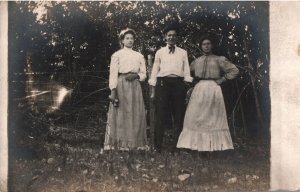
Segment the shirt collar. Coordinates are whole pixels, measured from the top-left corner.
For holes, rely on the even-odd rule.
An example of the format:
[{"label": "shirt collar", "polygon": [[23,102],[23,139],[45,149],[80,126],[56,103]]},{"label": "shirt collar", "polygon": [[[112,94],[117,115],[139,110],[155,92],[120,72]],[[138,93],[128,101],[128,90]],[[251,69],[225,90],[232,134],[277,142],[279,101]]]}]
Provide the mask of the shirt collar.
[{"label": "shirt collar", "polygon": [[211,53],[206,53],[208,54],[205,53],[202,55],[207,56],[211,56],[213,54]]},{"label": "shirt collar", "polygon": [[[166,47],[168,48],[172,45],[167,44]],[[177,47],[175,43],[174,47],[176,48]]]}]

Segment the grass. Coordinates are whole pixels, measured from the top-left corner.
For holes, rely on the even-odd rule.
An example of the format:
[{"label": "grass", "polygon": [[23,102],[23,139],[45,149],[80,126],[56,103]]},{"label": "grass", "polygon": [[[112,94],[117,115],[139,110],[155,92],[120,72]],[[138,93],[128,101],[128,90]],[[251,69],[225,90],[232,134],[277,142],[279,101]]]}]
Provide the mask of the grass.
[{"label": "grass", "polygon": [[[102,147],[105,129],[105,113],[95,113],[100,107],[95,105],[93,109],[87,108],[75,114],[75,118],[57,123],[51,123],[48,128],[46,124],[36,124],[32,129],[48,129],[50,134],[41,137],[35,135],[34,139],[24,136],[16,137],[22,146],[28,145],[32,148],[37,148],[37,158],[22,159],[18,158],[10,162],[9,189],[13,192],[97,192],[103,191],[112,192],[145,192],[204,191],[222,192],[227,191],[267,191],[269,187],[269,148],[265,145],[258,145],[253,139],[235,138],[235,150],[230,153],[223,154],[218,152],[206,153],[199,153],[188,150],[179,150],[179,153],[171,154],[167,146],[161,154],[151,151],[103,151]],[[171,134],[167,131],[165,143],[168,147],[172,141]],[[179,180],[180,176],[186,176],[186,180]],[[30,123],[39,121],[29,119]],[[20,124],[25,121],[21,119]]]},{"label": "grass", "polygon": [[[66,146],[62,147],[52,146],[52,156],[38,160],[16,160],[13,164],[14,185],[12,189],[16,192],[20,191],[55,192],[61,191],[72,192],[117,191],[267,191],[269,187],[269,159],[259,154],[255,154],[255,151],[249,152],[236,151],[228,157],[216,157],[213,152],[209,157],[202,157],[198,153],[185,150],[180,151],[174,155],[166,151],[160,154],[150,151],[131,151],[127,152],[115,151],[103,151],[99,148],[74,148]],[[183,174],[188,174],[189,178],[183,181],[179,180],[178,176]],[[227,180],[235,180],[236,177],[236,182],[231,183]]]}]

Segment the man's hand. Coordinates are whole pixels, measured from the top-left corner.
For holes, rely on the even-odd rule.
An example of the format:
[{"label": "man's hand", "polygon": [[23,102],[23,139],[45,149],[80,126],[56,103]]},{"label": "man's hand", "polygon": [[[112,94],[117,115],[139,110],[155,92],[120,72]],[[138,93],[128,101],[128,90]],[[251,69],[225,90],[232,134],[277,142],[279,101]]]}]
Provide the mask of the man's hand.
[{"label": "man's hand", "polygon": [[126,75],[125,79],[128,81],[132,81],[136,79],[139,79],[139,75],[136,73],[130,73]]},{"label": "man's hand", "polygon": [[150,86],[150,100],[153,101],[154,101],[155,97],[155,87],[154,86]]}]

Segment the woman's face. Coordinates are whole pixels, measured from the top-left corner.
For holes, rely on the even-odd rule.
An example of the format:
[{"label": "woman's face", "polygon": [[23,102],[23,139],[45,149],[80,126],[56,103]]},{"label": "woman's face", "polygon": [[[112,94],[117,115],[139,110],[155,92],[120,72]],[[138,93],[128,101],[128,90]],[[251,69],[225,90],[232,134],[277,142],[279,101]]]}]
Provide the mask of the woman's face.
[{"label": "woman's face", "polygon": [[128,48],[132,48],[133,46],[134,41],[134,37],[133,34],[129,33],[127,33],[126,35],[125,33],[124,39],[122,41],[123,45]]},{"label": "woman's face", "polygon": [[204,53],[211,53],[212,49],[212,44],[210,40],[206,39],[202,41],[202,43],[201,48]]}]

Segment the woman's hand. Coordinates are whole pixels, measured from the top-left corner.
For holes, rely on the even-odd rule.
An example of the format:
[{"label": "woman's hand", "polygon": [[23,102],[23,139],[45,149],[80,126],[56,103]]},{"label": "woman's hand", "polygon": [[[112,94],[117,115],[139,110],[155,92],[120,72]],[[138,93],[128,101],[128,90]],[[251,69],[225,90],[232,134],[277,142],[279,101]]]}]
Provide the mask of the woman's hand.
[{"label": "woman's hand", "polygon": [[214,81],[219,85],[220,85],[227,80],[225,79],[227,78],[223,77]]},{"label": "woman's hand", "polygon": [[186,96],[186,100],[185,101],[187,105],[191,97],[194,87],[191,88],[189,88],[189,90],[187,92]]},{"label": "woman's hand", "polygon": [[116,89],[112,89],[111,92],[111,94],[109,96],[109,100],[113,102],[115,99],[119,99],[117,98],[117,94]]},{"label": "woman's hand", "polygon": [[136,79],[139,79],[139,75],[136,73],[130,73],[126,75],[125,79],[128,81],[132,81]]},{"label": "woman's hand", "polygon": [[118,107],[119,103],[119,102],[116,89],[112,89],[114,90],[111,90],[111,95],[109,96],[109,100],[112,102],[113,106]]},{"label": "woman's hand", "polygon": [[184,81],[184,83],[188,91],[192,86],[192,83],[190,82]]}]

